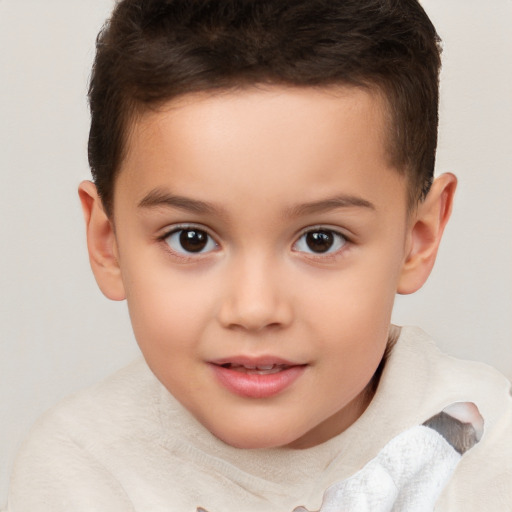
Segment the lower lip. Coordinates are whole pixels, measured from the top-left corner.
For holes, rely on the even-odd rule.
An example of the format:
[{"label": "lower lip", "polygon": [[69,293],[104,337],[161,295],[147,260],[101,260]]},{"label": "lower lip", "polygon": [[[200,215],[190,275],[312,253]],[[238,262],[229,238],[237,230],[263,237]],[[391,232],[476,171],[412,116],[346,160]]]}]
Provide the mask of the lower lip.
[{"label": "lower lip", "polygon": [[249,374],[212,364],[211,366],[214,372],[216,377],[223,386],[233,393],[240,396],[250,398],[268,398],[279,394],[290,386],[304,373],[306,366],[293,366],[279,372],[270,374]]}]

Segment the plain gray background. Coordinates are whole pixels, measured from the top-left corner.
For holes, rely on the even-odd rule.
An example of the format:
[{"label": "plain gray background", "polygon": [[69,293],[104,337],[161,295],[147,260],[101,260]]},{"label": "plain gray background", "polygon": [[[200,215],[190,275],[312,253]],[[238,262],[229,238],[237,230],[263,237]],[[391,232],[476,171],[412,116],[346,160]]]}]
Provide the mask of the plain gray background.
[{"label": "plain gray background", "polygon": [[[59,399],[104,377],[136,356],[138,351],[130,329],[125,303],[110,303],[98,292],[87,261],[82,218],[76,191],[79,180],[89,177],[86,155],[88,115],[85,95],[96,33],[113,5],[112,0],[0,0],[0,388],[0,506],[6,499],[8,477],[14,456],[33,421]],[[512,0],[424,0],[423,4],[444,40],[440,137],[437,172],[453,172],[460,178],[454,213],[447,230],[434,272],[426,286],[414,296],[398,297],[394,320],[400,324],[418,324],[437,339],[443,350],[460,357],[485,361],[512,378],[512,30]]]}]

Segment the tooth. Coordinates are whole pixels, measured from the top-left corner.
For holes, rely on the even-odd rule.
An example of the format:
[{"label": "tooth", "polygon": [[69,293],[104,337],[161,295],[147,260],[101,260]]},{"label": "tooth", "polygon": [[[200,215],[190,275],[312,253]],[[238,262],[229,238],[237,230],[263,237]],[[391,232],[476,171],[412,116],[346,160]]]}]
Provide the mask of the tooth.
[{"label": "tooth", "polygon": [[257,369],[260,370],[272,370],[275,365],[271,364],[273,365],[261,365],[257,366]]},{"label": "tooth", "polygon": [[244,365],[244,366],[246,369],[253,370],[257,368],[256,366],[248,365]]}]

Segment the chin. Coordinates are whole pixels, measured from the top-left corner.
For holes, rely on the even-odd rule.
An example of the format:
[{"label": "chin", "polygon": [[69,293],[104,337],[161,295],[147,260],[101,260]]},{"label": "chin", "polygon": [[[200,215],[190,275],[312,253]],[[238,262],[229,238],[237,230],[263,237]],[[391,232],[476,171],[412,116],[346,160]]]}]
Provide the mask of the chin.
[{"label": "chin", "polygon": [[238,449],[266,449],[282,447],[292,443],[298,438],[290,436],[282,436],[282,430],[279,434],[275,434],[264,429],[256,432],[252,432],[246,428],[240,427],[240,430],[219,433],[212,430],[210,431],[222,441],[227,444]]}]

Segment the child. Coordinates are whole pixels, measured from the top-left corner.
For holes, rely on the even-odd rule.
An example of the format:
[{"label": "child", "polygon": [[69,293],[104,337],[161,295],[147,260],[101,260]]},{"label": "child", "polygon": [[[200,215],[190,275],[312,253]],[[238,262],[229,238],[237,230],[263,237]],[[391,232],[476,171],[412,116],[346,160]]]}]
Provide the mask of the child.
[{"label": "child", "polygon": [[144,358],[102,384],[68,400],[40,421],[20,454],[11,487],[9,510],[128,510],[227,511],[320,509],[326,490],[357,473],[407,429],[421,424],[453,402],[474,402],[482,415],[486,426],[481,441],[465,455],[437,501],[436,510],[505,510],[511,506],[512,407],[507,380],[483,365],[457,361],[439,353],[425,334],[414,328],[392,329],[390,319],[395,294],[416,292],[429,276],[450,211],[456,182],[451,174],[432,180],[436,145],[439,55],[437,34],[422,9],[412,0],[321,1],[317,0],[200,1],[126,0],[118,4],[110,22],[100,36],[90,92],[92,118],[89,152],[94,181],[80,184],[92,268],[103,294],[114,300],[127,299],[133,328]]}]

